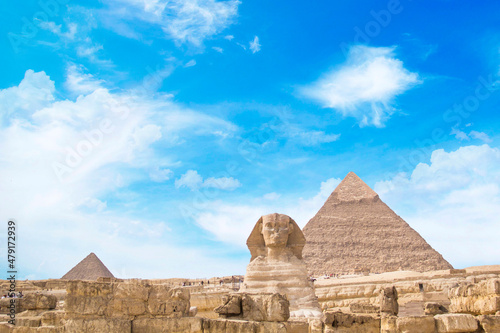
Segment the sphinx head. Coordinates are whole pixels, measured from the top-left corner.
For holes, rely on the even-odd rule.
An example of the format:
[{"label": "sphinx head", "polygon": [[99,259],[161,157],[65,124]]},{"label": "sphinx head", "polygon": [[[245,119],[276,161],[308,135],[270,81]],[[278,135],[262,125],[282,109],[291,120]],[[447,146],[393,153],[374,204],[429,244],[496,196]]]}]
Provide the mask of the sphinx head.
[{"label": "sphinx head", "polygon": [[260,228],[264,241],[266,247],[285,248],[287,244],[289,236],[294,230],[294,226],[291,221],[290,217],[286,215],[274,213],[268,215],[262,216],[262,220],[260,223]]},{"label": "sphinx head", "polygon": [[293,255],[302,260],[302,249],[305,244],[305,238],[301,230],[293,219],[286,215],[276,213],[263,216],[258,220],[254,228],[247,241],[247,245],[252,255],[251,262],[258,256],[267,256],[267,249],[289,249]]}]

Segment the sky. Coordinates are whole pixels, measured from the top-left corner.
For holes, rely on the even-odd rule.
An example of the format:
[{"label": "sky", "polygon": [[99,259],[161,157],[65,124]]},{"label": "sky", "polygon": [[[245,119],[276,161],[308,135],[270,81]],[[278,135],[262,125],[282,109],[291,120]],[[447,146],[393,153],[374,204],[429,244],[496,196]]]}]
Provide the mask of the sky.
[{"label": "sky", "polygon": [[137,0],[80,1],[76,0],[25,0],[22,6],[14,2],[3,2],[0,14],[0,207],[2,258],[6,258],[7,220],[16,221],[16,265],[19,279],[59,278],[90,253],[95,252],[115,276],[123,278],[207,277],[244,274],[250,255],[244,242],[260,216],[275,212],[288,214],[302,227],[312,218],[341,180],[352,170],[375,190],[386,203],[450,262],[455,268],[500,264],[500,120],[498,107],[500,100],[500,3],[490,0],[475,2],[440,0],[339,1]]}]

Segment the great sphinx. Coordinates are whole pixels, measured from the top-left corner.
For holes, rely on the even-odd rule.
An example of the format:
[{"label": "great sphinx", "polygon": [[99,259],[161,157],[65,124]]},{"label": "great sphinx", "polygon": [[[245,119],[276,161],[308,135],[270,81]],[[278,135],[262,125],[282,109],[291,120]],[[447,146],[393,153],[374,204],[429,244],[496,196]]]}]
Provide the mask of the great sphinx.
[{"label": "great sphinx", "polygon": [[251,258],[240,292],[251,293],[278,293],[286,296],[290,304],[290,317],[320,317],[322,312],[314,292],[314,287],[308,276],[306,265],[302,258],[302,250],[306,241],[301,230],[293,219],[286,215],[276,213],[263,216],[258,220],[247,241],[247,245],[251,254]]}]

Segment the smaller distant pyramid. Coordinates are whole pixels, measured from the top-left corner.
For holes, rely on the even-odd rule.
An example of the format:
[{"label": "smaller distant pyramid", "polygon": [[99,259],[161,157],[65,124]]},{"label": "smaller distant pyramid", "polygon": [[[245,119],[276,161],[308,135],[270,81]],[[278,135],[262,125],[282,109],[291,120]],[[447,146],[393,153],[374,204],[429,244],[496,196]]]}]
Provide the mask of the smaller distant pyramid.
[{"label": "smaller distant pyramid", "polygon": [[114,278],[114,276],[102,262],[94,253],[91,253],[68,272],[61,279],[76,280],[96,280],[100,277],[107,277]]}]

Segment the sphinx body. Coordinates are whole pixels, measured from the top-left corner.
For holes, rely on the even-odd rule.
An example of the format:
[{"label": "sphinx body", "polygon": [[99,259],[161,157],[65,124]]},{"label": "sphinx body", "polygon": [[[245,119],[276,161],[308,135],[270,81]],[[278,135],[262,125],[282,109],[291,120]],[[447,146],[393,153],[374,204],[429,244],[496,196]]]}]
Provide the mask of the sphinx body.
[{"label": "sphinx body", "polygon": [[257,223],[247,241],[252,257],[251,261],[248,266],[243,285],[242,285],[239,292],[254,293],[277,293],[285,295],[290,303],[290,317],[320,317],[322,312],[314,292],[314,287],[308,276],[306,265],[302,258],[302,249],[305,244],[305,238],[302,232],[295,222],[288,215],[276,214],[271,214],[262,217]]}]

